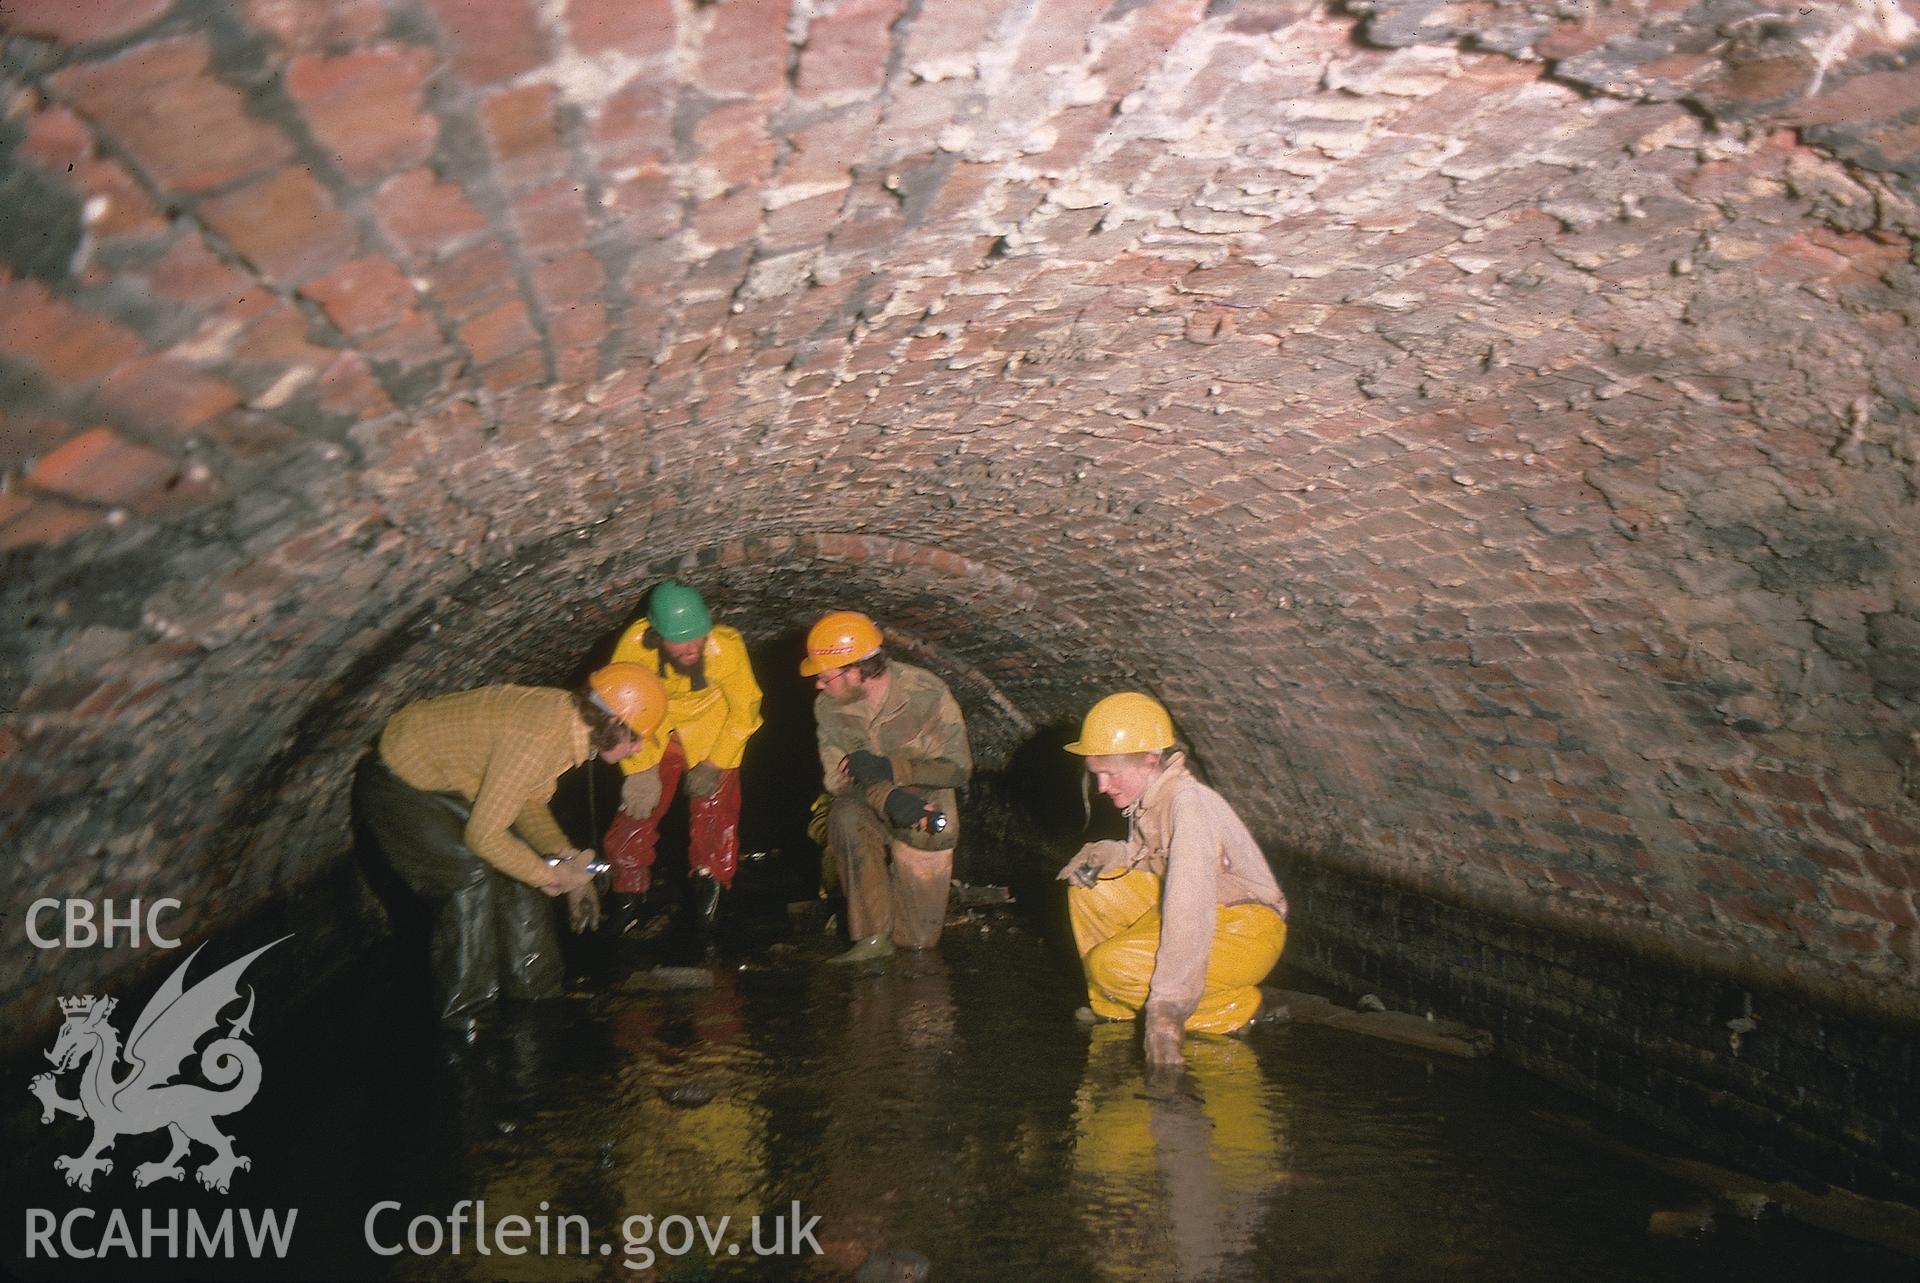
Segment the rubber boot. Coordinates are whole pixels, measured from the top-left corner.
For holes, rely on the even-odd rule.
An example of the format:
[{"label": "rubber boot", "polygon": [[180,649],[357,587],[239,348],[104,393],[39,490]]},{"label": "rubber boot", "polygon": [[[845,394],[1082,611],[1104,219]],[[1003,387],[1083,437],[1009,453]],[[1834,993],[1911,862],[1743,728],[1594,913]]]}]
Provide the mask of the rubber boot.
[{"label": "rubber boot", "polygon": [[603,904],[603,917],[601,930],[617,938],[634,932],[640,923],[645,893],[621,892],[611,892],[605,898]]},{"label": "rubber boot", "polygon": [[705,932],[711,932],[715,926],[722,889],[715,878],[697,874],[692,877],[693,888],[692,893],[694,915],[698,928]]},{"label": "rubber boot", "polygon": [[891,956],[896,950],[890,935],[876,934],[858,940],[848,950],[837,956],[827,960],[828,964],[848,964],[880,960]]}]

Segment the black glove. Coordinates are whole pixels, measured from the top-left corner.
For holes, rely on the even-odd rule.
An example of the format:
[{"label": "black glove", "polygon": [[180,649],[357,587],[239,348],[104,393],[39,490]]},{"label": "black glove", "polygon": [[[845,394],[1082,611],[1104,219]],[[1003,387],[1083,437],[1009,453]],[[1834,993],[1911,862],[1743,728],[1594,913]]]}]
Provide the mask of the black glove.
[{"label": "black glove", "polygon": [[891,782],[894,777],[892,764],[886,757],[864,750],[856,750],[845,758],[843,766],[856,783],[864,787],[883,782]]},{"label": "black glove", "polygon": [[926,824],[932,811],[928,802],[923,798],[907,790],[896,788],[888,794],[885,805],[885,812],[890,823],[897,828],[907,829]]}]

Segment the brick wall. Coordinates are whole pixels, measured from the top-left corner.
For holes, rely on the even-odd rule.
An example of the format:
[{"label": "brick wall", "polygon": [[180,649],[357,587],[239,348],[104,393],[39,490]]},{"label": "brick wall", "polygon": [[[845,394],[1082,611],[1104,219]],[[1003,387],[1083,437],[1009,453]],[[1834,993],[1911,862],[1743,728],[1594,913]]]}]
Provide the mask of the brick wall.
[{"label": "brick wall", "polygon": [[[1317,867],[1662,955],[1767,959],[1792,992],[1920,1020],[1920,750],[1914,233],[1920,93],[1913,14],[1890,4],[1767,10],[1747,0],[1589,10],[1365,0],[1336,11],[1287,0],[1103,0],[1099,3],[693,0],[13,0],[1,16],[0,233],[0,792],[9,917],[35,895],[180,894],[202,930],[307,886],[343,847],[345,773],[382,718],[409,698],[490,680],[562,680],[665,569],[688,573],[761,645],[831,605],[863,605],[961,689],[992,768],[1117,685],[1155,689],[1260,831]],[[31,1029],[115,959],[5,951],[8,1027]]]},{"label": "brick wall", "polygon": [[1750,957],[1733,965],[1676,952],[1654,957],[1590,934],[1480,913],[1471,908],[1304,864],[1287,881],[1297,926],[1289,940],[1289,962],[1325,980],[1350,999],[1371,992],[1397,1010],[1432,1011],[1494,1032],[1502,1057],[1592,1099],[1627,1119],[1684,1140],[1732,1167],[1817,1190],[1833,1183],[1873,1197],[1920,1204],[1920,1078],[1911,1026],[1859,1005],[1813,999],[1780,981],[1773,958]]}]

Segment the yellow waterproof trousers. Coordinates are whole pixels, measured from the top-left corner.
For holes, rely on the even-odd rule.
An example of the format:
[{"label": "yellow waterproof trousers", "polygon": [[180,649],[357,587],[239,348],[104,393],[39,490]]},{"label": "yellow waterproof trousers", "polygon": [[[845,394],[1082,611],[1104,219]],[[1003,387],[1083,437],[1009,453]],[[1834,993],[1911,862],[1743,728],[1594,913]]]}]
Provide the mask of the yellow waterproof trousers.
[{"label": "yellow waterproof trousers", "polygon": [[[1069,887],[1069,915],[1088,983],[1090,1007],[1098,1016],[1130,1020],[1146,1001],[1161,940],[1160,878],[1142,869],[1104,875],[1092,888]],[[1266,904],[1246,903],[1219,907],[1202,997],[1184,1026],[1188,1032],[1229,1033],[1248,1023],[1260,1008],[1259,984],[1281,956],[1286,936],[1286,921]]]}]

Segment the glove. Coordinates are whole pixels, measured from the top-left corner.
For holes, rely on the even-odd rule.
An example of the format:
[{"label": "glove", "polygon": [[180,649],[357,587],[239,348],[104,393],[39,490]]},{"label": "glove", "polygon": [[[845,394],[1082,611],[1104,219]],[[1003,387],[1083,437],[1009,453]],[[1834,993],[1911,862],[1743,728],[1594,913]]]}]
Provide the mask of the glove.
[{"label": "glove", "polygon": [[1057,873],[1057,880],[1065,880],[1072,886],[1083,888],[1090,888],[1098,881],[1101,867],[1097,860],[1089,858],[1084,850]]},{"label": "glove", "polygon": [[659,803],[661,792],[660,778],[657,769],[649,769],[629,775],[623,781],[620,810],[640,820],[650,816]]},{"label": "glove", "polygon": [[894,778],[892,763],[885,757],[865,750],[856,750],[844,759],[843,768],[857,784],[864,787],[883,782],[891,782]]},{"label": "glove", "polygon": [[685,788],[690,795],[704,798],[713,796],[719,789],[723,776],[723,769],[708,761],[703,761],[688,769],[685,776]]},{"label": "glove", "polygon": [[595,885],[592,881],[567,895],[570,928],[577,934],[583,934],[595,930],[600,924],[602,917],[599,895]]},{"label": "glove", "polygon": [[926,826],[932,814],[937,813],[925,799],[905,789],[896,788],[888,794],[885,805],[886,816],[893,827],[905,829]]}]

